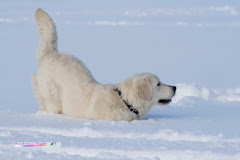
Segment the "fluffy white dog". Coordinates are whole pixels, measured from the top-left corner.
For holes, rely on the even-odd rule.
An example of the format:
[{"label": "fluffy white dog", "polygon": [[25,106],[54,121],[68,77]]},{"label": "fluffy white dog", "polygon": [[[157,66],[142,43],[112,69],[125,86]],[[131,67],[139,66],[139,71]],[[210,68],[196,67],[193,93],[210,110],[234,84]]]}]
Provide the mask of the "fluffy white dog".
[{"label": "fluffy white dog", "polygon": [[73,56],[63,54],[58,52],[57,41],[57,34],[55,24],[48,14],[41,9],[38,9],[35,14],[35,18],[40,36],[40,43],[37,52],[37,59],[39,62],[38,71],[33,77],[33,86],[36,97],[40,106],[40,110],[57,114],[63,114],[69,116],[83,119],[100,120],[113,120],[117,121],[122,120],[131,121],[135,119],[141,119],[155,104],[166,104],[171,102],[171,98],[175,95],[176,87],[163,84],[156,75],[149,73],[138,74],[117,85],[105,85],[97,82],[82,61]]}]

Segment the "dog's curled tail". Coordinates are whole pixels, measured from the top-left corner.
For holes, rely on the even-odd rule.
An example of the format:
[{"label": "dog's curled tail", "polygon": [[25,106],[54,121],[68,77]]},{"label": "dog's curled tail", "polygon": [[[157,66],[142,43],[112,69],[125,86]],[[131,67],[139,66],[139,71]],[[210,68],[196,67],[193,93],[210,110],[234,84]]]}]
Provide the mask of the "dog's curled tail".
[{"label": "dog's curled tail", "polygon": [[55,25],[53,21],[49,15],[44,11],[42,9],[38,9],[35,13],[35,18],[37,26],[38,33],[40,34],[40,43],[37,52],[37,59],[40,61],[44,56],[53,52],[57,52],[57,34]]}]

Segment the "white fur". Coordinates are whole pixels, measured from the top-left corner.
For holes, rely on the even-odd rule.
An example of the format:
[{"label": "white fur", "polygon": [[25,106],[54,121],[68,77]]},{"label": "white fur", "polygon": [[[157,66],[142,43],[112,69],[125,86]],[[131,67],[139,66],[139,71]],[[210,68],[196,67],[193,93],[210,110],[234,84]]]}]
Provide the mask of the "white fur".
[{"label": "white fur", "polygon": [[[36,98],[38,101],[40,106],[40,110],[52,113],[63,114],[73,117],[85,119],[100,120],[125,120],[130,121],[136,119],[140,119],[150,110],[153,105],[158,104],[159,99],[171,99],[175,93],[172,88],[172,86],[168,86],[164,84],[157,86],[159,79],[158,77],[150,73],[144,73],[136,75],[117,85],[105,85],[97,82],[82,61],[73,56],[63,54],[58,52],[57,47],[57,32],[53,21],[46,12],[39,8],[36,12],[35,17],[40,37],[40,44],[37,53],[37,59],[39,62],[38,71],[33,77],[33,86]],[[123,101],[124,99],[138,110],[139,114],[132,113]],[[122,94],[122,99],[114,89],[118,87]]]}]

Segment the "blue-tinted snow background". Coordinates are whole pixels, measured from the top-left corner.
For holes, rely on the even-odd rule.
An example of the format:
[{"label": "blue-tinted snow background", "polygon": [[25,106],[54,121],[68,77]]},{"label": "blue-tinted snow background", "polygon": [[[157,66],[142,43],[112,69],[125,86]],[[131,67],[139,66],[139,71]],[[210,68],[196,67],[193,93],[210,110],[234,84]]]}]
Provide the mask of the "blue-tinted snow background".
[{"label": "blue-tinted snow background", "polygon": [[[193,157],[205,159],[240,159],[240,131],[239,127],[240,99],[240,0],[134,0],[105,0],[83,1],[72,0],[68,1],[58,0],[45,1],[15,0],[8,1],[1,0],[0,5],[0,93],[1,128],[0,137],[1,142],[0,157],[15,157],[11,150],[13,150],[24,158],[43,158],[48,156],[59,159],[86,159],[90,158],[99,159],[152,159],[156,158],[165,159],[177,159],[181,157],[185,160]],[[38,112],[38,106],[33,96],[31,84],[31,75],[37,70],[37,63],[35,59],[35,53],[38,43],[38,37],[34,20],[34,13],[37,8],[42,8],[48,12],[56,23],[59,40],[59,50],[75,55],[85,63],[99,82],[104,83],[119,83],[128,77],[141,72],[151,72],[159,76],[162,81],[168,84],[178,85],[178,92],[172,104],[166,107],[156,107],[146,116],[145,120],[132,123],[122,122],[89,122],[68,118],[61,116],[47,115]],[[51,151],[47,150],[17,150],[11,147],[11,143],[18,140],[31,141],[54,139],[54,136],[59,141],[66,144],[67,148],[56,149]],[[55,122],[60,122],[64,125],[60,127]],[[112,125],[114,131],[110,131],[109,125]],[[72,129],[72,135],[68,132]],[[133,149],[134,153],[128,151]],[[134,138],[135,134],[140,135]],[[8,144],[7,148],[2,147]]]}]

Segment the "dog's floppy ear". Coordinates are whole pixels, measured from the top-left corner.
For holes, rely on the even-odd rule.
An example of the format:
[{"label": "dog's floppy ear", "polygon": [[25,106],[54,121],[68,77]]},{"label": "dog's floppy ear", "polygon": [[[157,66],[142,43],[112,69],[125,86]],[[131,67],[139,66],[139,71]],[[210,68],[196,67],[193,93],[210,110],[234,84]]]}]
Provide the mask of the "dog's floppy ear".
[{"label": "dog's floppy ear", "polygon": [[139,98],[150,101],[152,99],[153,95],[152,91],[152,87],[150,78],[143,78],[145,79],[138,80],[136,83],[137,94]]}]

